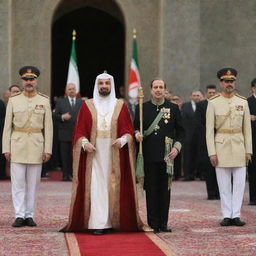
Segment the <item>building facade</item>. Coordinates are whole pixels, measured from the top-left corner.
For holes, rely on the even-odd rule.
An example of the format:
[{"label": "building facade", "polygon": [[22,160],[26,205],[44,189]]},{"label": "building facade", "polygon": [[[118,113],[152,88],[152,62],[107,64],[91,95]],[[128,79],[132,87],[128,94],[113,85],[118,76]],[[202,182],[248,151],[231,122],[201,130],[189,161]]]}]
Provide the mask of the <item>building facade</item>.
[{"label": "building facade", "polygon": [[[84,88],[90,88],[94,86],[92,78],[102,71],[105,65],[99,65],[103,59],[111,60],[111,55],[116,57],[111,65],[117,64],[113,72],[118,78],[118,87],[123,85],[127,87],[130,61],[132,54],[132,46],[133,28],[137,29],[138,59],[143,87],[148,88],[151,80],[155,77],[160,77],[167,81],[168,88],[186,99],[192,89],[199,88],[204,89],[207,84],[213,83],[218,84],[215,71],[227,65],[238,69],[238,88],[243,95],[249,96],[250,82],[256,75],[256,44],[254,39],[256,26],[256,1],[250,0],[106,0],[0,0],[0,75],[1,79],[0,91],[5,91],[12,83],[19,83],[18,69],[24,65],[35,65],[41,70],[40,83],[40,90],[49,95],[61,94],[64,89],[69,56],[70,52],[72,24],[62,29],[60,22],[75,21],[76,29],[82,33],[84,28],[91,41],[86,46],[87,38],[79,42],[87,47],[80,47],[85,53],[77,56],[80,64],[84,66],[81,74],[90,73],[92,77],[84,77],[80,86]],[[68,43],[59,41],[65,51],[65,59],[61,53],[56,54],[58,46],[54,45],[59,35],[67,33],[70,38]],[[101,37],[100,24],[105,25],[111,40],[109,41]],[[65,67],[62,71],[59,67],[58,58]],[[86,95],[90,97],[91,91],[83,89]],[[149,90],[145,89],[146,98],[149,98]],[[86,51],[92,54],[86,56]],[[59,77],[62,82],[57,83]],[[99,41],[103,43],[97,45]],[[115,33],[119,34],[116,38]]]}]

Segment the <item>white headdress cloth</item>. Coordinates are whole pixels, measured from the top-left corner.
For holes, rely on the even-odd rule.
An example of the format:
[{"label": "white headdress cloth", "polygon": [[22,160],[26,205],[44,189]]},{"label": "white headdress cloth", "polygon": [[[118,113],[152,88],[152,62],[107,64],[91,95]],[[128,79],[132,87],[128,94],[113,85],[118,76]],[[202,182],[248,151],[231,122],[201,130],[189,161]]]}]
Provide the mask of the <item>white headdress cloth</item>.
[{"label": "white headdress cloth", "polygon": [[[96,109],[98,113],[104,116],[110,113],[113,113],[116,103],[116,98],[114,80],[113,76],[106,73],[102,73],[96,77],[93,95],[93,101]],[[111,91],[109,95],[107,96],[101,96],[99,93],[98,84],[98,80],[100,79],[110,79],[111,87]]]}]

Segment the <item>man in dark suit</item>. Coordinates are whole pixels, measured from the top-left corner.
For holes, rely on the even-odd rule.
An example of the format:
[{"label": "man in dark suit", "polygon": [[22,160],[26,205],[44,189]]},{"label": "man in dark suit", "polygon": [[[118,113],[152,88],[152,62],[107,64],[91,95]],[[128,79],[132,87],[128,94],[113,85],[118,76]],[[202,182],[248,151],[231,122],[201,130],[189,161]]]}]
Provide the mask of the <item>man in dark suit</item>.
[{"label": "man in dark suit", "polygon": [[4,102],[0,99],[0,179],[4,179],[6,178],[6,174],[5,170],[6,162],[4,155],[3,153],[2,155],[2,137],[4,125],[5,118],[5,114],[6,110]]},{"label": "man in dark suit", "polygon": [[[143,151],[145,171],[145,180],[144,187],[146,191],[147,217],[149,226],[153,229],[155,233],[164,232],[171,232],[171,229],[167,227],[170,199],[169,175],[166,162],[173,161],[181,150],[181,144],[184,133],[179,109],[177,105],[165,100],[164,96],[166,87],[165,81],[158,79],[152,81],[151,86],[151,90],[152,100],[148,101],[143,104],[143,128],[145,129],[143,137],[142,136],[139,131],[139,108],[136,106],[134,125],[136,132],[136,137],[137,141],[143,140]],[[173,143],[167,144],[169,140],[173,140]]]},{"label": "man in dark suit", "polygon": [[[181,151],[175,159],[174,162],[174,176],[173,180],[179,180],[183,175],[182,170],[182,166],[183,158],[182,160],[183,153],[183,149],[181,149]],[[173,103],[178,105],[180,111],[181,111],[183,104],[183,99],[178,95],[173,95],[171,101]]]},{"label": "man in dark suit", "polygon": [[251,118],[252,139],[253,151],[252,160],[248,165],[248,170],[249,190],[249,198],[250,200],[249,205],[256,205],[256,78],[252,80],[251,84],[252,96],[251,96],[247,99],[249,107]]},{"label": "man in dark suit", "polygon": [[60,149],[61,161],[63,173],[63,181],[71,181],[72,177],[72,155],[71,151],[72,145],[72,136],[73,130],[77,117],[79,111],[83,101],[79,98],[76,97],[76,88],[75,84],[69,83],[66,87],[66,97],[56,102],[56,108],[54,113],[54,117],[58,122],[58,132],[60,144]]},{"label": "man in dark suit", "polygon": [[196,171],[196,167],[197,163],[196,159],[197,155],[197,149],[198,141],[196,127],[196,120],[195,115],[196,107],[196,103],[203,99],[203,96],[200,90],[194,90],[193,92],[192,90],[190,97],[190,101],[184,103],[181,111],[182,119],[185,130],[185,139],[184,143],[183,154],[184,158],[183,159],[184,181],[190,181],[195,179],[195,176],[199,176],[202,174],[197,174]]},{"label": "man in dark suit", "polygon": [[197,126],[198,150],[198,156],[197,154],[198,164],[198,168],[204,176],[206,181],[206,186],[208,198],[208,200],[213,200],[218,199],[220,198],[215,169],[211,164],[208,156],[208,152],[206,142],[206,112],[208,104],[208,99],[216,95],[217,91],[216,86],[214,85],[208,85],[206,88],[206,99],[196,104],[196,117],[198,122]]}]

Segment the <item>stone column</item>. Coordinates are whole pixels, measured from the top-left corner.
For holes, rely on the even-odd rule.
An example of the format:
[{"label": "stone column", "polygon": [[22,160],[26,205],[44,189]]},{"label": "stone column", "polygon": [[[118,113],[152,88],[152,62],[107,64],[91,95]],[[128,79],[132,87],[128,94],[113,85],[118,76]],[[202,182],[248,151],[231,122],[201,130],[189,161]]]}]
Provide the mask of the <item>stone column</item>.
[{"label": "stone column", "polygon": [[0,62],[0,75],[1,79],[0,88],[0,94],[6,90],[11,84],[11,56],[12,58],[11,50],[11,46],[12,42],[11,37],[11,32],[12,16],[11,9],[12,1],[10,0],[0,0],[0,7],[1,5],[0,12],[0,57],[1,55]]}]

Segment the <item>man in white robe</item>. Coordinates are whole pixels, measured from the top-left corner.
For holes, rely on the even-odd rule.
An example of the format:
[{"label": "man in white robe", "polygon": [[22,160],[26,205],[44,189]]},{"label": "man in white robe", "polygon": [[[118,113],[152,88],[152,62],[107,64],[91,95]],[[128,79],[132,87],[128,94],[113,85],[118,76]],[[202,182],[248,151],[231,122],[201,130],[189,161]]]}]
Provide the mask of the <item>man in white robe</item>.
[{"label": "man in white robe", "polygon": [[74,169],[73,192],[71,205],[69,223],[62,231],[82,231],[88,229],[93,229],[93,234],[98,235],[109,233],[113,228],[125,231],[137,231],[140,220],[137,211],[136,192],[134,174],[134,141],[133,136],[134,132],[128,109],[122,100],[117,100],[115,94],[114,78],[111,75],[104,73],[96,77],[96,80],[93,95],[93,99],[86,101],[81,108],[74,133],[74,146],[73,150],[74,156]]}]

